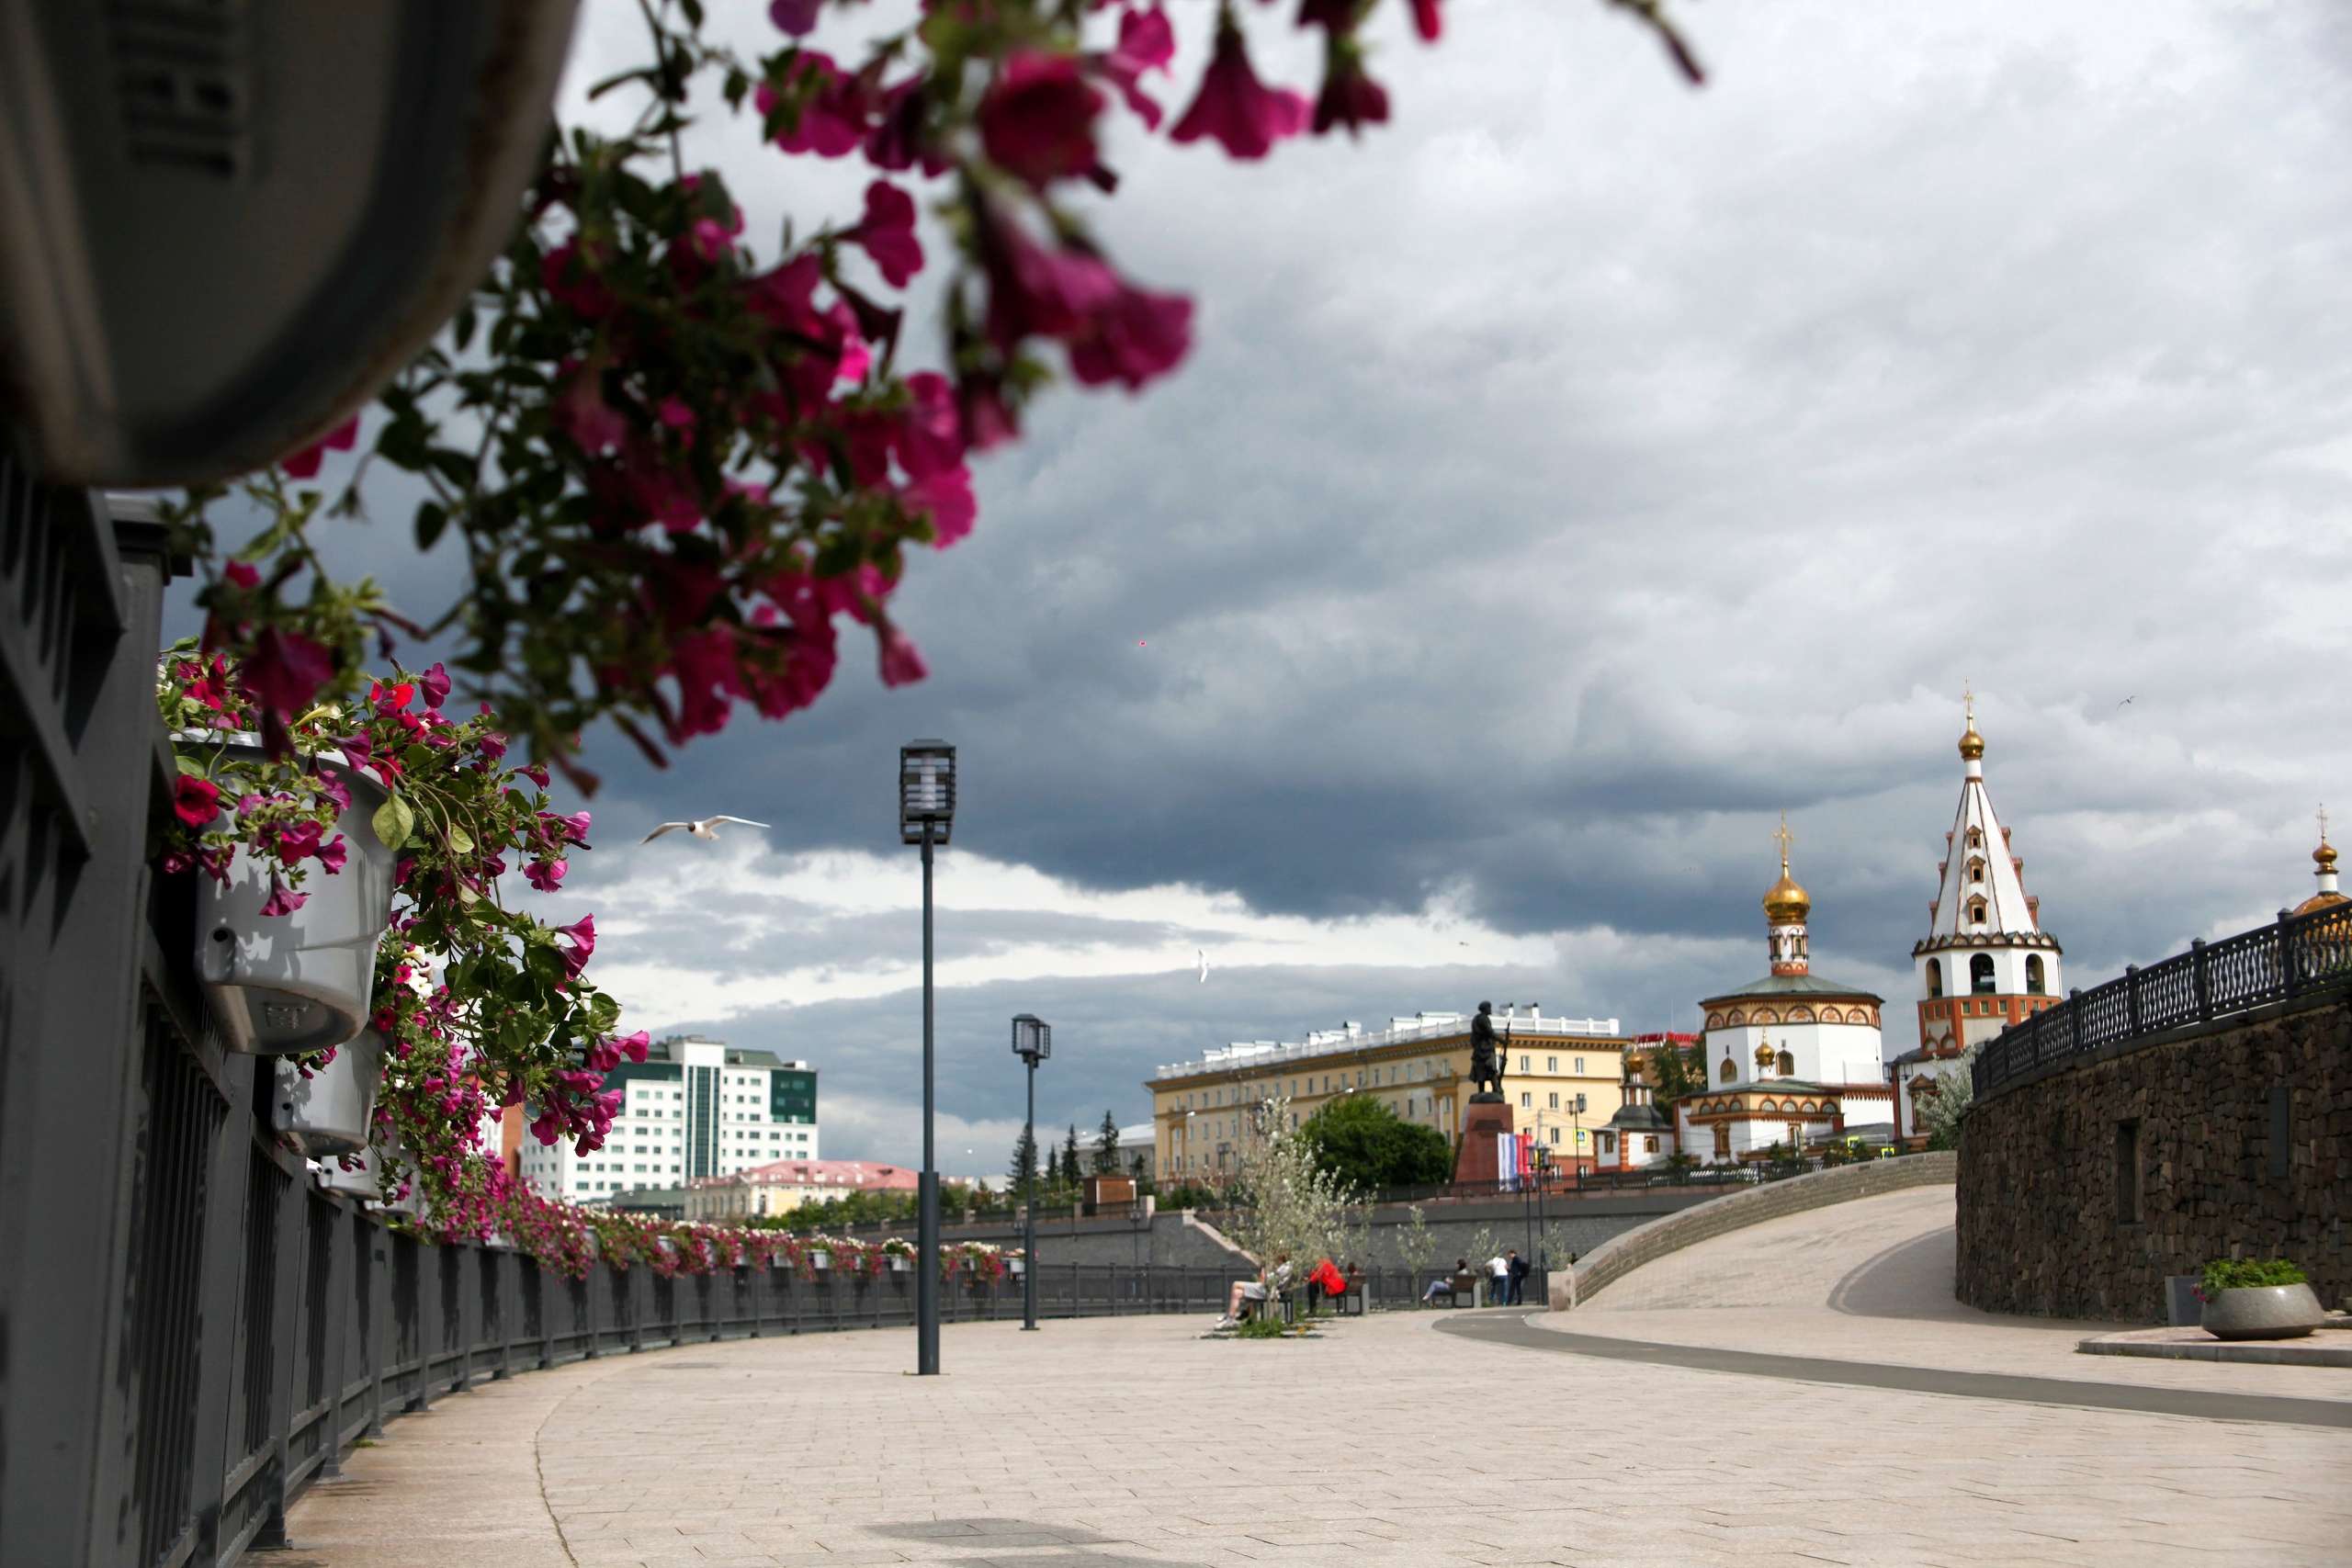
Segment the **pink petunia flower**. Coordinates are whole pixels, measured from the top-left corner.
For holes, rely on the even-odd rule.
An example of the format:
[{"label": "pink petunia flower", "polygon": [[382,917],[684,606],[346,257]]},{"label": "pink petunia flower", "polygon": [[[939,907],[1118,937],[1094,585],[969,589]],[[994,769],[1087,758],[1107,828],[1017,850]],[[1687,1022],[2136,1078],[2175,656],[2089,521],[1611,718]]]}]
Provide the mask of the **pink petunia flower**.
[{"label": "pink petunia flower", "polygon": [[879,641],[879,673],[885,685],[894,687],[919,682],[927,676],[927,667],[915,645],[894,626],[884,626]]},{"label": "pink petunia flower", "polygon": [[280,463],[279,467],[288,476],[297,479],[311,479],[318,472],[324,452],[331,450],[344,451],[351,449],[355,444],[360,418],[355,414],[320,441],[303,448]]},{"label": "pink petunia flower", "polygon": [[901,492],[901,499],[910,512],[928,513],[933,522],[934,547],[944,549],[968,535],[977,518],[977,503],[973,495],[968,470],[960,467],[937,471],[909,485]]},{"label": "pink petunia flower", "polygon": [[1130,110],[1142,118],[1148,129],[1156,130],[1164,114],[1159,103],[1140,91],[1140,78],[1148,70],[1169,73],[1175,49],[1172,28],[1163,9],[1156,3],[1150,10],[1126,9],[1122,12],[1116,45],[1096,62],[1100,73],[1118,87]]},{"label": "pink petunia flower", "polygon": [[1071,373],[1083,384],[1097,385],[1114,380],[1133,390],[1176,367],[1188,352],[1192,301],[1182,295],[1153,293],[1122,282],[1115,299],[1091,318],[1086,331],[1068,340]]},{"label": "pink petunia flower", "polygon": [[980,104],[976,116],[985,152],[999,166],[1040,189],[1053,180],[1089,174],[1100,161],[1092,125],[1105,105],[1102,95],[1083,80],[1079,61],[1073,56],[1022,50],[1006,60]]},{"label": "pink petunia flower", "polygon": [[209,780],[188,774],[180,774],[176,780],[174,808],[178,818],[188,827],[200,829],[210,824],[219,813],[220,787]]},{"label": "pink petunia flower", "polygon": [[1313,129],[1317,135],[1325,134],[1335,126],[1345,126],[1352,137],[1363,124],[1385,122],[1390,111],[1385,89],[1363,71],[1360,57],[1352,48],[1344,47],[1335,51],[1314,111]]},{"label": "pink petunia flower", "polygon": [[270,896],[258,912],[264,918],[288,915],[300,909],[307,901],[307,896],[289,887],[273,875]]},{"label": "pink petunia flower", "polygon": [[420,679],[418,682],[428,708],[436,711],[441,708],[451,688],[451,681],[443,663],[437,661]]},{"label": "pink petunia flower", "polygon": [[1311,105],[1302,94],[1267,87],[1254,74],[1240,29],[1228,17],[1221,20],[1213,58],[1194,101],[1171,132],[1171,141],[1187,142],[1209,136],[1219,141],[1237,159],[1262,158],[1276,141],[1300,133],[1307,126]]},{"label": "pink petunia flower", "polygon": [[804,37],[815,29],[823,0],[772,0],[768,14],[773,24],[785,33],[795,38]]},{"label": "pink petunia flower", "polygon": [[561,881],[568,869],[568,862],[560,860],[547,862],[533,862],[526,865],[524,872],[526,881],[538,891],[548,893],[559,891]]},{"label": "pink petunia flower", "polygon": [[222,575],[233,587],[249,591],[259,586],[260,580],[258,570],[249,563],[232,560],[222,568]]},{"label": "pink petunia flower", "polygon": [[326,649],[300,634],[270,627],[263,629],[242,671],[243,682],[254,698],[274,715],[290,715],[302,706],[332,674],[334,664]]},{"label": "pink petunia flower", "polygon": [[[800,106],[797,123],[780,129],[775,143],[786,152],[813,152],[821,157],[840,157],[857,150],[865,134],[867,112],[854,78],[839,72],[830,57],[815,51],[801,53],[789,68],[786,85]],[[775,88],[763,82],[755,95],[756,106],[763,117],[771,114],[783,100]]]},{"label": "pink petunia flower", "polygon": [[924,265],[924,254],[915,232],[915,206],[910,195],[885,181],[876,180],[867,186],[864,218],[846,236],[865,250],[890,286],[903,288]]}]

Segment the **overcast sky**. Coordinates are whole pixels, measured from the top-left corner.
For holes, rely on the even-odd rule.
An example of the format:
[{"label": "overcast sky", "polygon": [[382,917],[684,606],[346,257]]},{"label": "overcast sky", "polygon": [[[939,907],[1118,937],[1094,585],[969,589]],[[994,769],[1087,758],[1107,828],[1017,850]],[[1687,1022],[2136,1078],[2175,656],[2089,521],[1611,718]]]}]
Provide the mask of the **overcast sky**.
[{"label": "overcast sky", "polygon": [[[697,1030],[820,1065],[828,1155],[915,1153],[917,866],[890,823],[895,747],[933,734],[961,747],[964,805],[941,875],[943,1164],[1000,1171],[1021,1111],[1005,1019],[1033,1010],[1057,1025],[1040,1116],[1141,1121],[1151,1069],[1225,1042],[1510,998],[1641,1028],[1691,1027],[1695,999],[1764,971],[1759,897],[1777,873],[1770,830],[1785,807],[1815,908],[1815,970],[1911,1000],[1910,964],[1958,795],[1962,685],[1974,683],[1992,791],[2075,985],[2256,922],[2308,894],[2316,806],[2351,796],[2341,698],[2352,449],[2345,41],[2324,4],[1963,0],[1934,6],[1719,0],[1682,8],[1712,83],[1688,91],[1645,37],[1592,0],[1451,0],[1439,49],[1382,34],[1396,121],[1365,139],[1284,146],[1262,167],[1120,133],[1101,230],[1132,274],[1199,299],[1199,347],[1179,377],[1142,396],[1057,394],[1023,446],[981,463],[978,533],[914,568],[899,609],[935,674],[886,694],[862,645],[819,710],[775,727],[745,720],[657,777],[602,737],[598,843],[555,908],[598,912],[598,974],[645,1027]],[[715,149],[759,236],[855,188],[853,170]],[[630,847],[650,821],[720,810],[774,828]],[[577,73],[616,57],[628,7],[591,5]],[[1178,5],[1191,80],[1208,10]],[[1908,1006],[1890,1010],[1889,1054],[1917,1043]]]}]

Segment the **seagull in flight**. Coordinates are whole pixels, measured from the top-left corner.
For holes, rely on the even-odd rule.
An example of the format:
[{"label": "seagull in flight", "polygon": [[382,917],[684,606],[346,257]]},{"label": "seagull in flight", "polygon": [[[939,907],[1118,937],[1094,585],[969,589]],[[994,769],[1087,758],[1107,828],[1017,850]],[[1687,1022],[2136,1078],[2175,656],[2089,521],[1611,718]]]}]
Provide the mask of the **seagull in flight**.
[{"label": "seagull in flight", "polygon": [[663,822],[639,841],[645,843],[674,830],[684,830],[699,839],[716,841],[719,836],[715,829],[719,824],[734,824],[763,829],[769,825],[726,815],[719,815],[697,820]]},{"label": "seagull in flight", "polygon": [[2131,704],[2136,700],[2136,694],[2122,699],[2117,705],[2119,710]]}]

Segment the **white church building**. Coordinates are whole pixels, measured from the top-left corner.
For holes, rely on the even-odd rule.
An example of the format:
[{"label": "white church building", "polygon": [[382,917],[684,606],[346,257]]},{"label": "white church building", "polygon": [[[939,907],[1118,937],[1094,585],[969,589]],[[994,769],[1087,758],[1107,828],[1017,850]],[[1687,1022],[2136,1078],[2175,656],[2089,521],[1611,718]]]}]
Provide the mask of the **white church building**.
[{"label": "white church building", "polygon": [[1764,897],[1771,969],[1764,978],[1702,1002],[1708,1089],[1676,1101],[1676,1133],[1679,1149],[1705,1166],[1759,1158],[1772,1144],[1803,1145],[1853,1134],[1892,1139],[1894,1116],[1882,1043],[1881,997],[1811,974],[1808,939],[1809,897],[1790,874],[1788,829],[1781,829],[1781,876]]}]

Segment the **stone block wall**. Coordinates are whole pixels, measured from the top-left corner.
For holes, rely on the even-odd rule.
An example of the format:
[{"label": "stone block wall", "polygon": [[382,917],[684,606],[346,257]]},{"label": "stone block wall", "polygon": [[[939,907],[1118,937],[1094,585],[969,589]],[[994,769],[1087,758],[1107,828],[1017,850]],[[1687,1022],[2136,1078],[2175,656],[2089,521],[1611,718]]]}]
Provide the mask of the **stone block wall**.
[{"label": "stone block wall", "polygon": [[1995,1094],[1976,1103],[1964,1120],[1959,1160],[1957,1287],[1962,1301],[1989,1311],[2135,1323],[2163,1323],[2165,1277],[2196,1272],[2211,1258],[2288,1258],[2302,1267],[2330,1306],[2352,1295],[2352,1253],[2345,1229],[2352,1206],[2352,1004],[2340,992],[2298,1010],[2269,1009],[2245,1021],[2158,1036]]},{"label": "stone block wall", "polygon": [[1702,1241],[1769,1220],[1839,1202],[1916,1187],[1953,1183],[1956,1173],[1955,1155],[1942,1152],[1870,1161],[1760,1185],[1632,1230],[1582,1259],[1572,1274],[1558,1270],[1552,1276],[1552,1311],[1567,1311],[1588,1302],[1610,1283],[1649,1262]]}]

